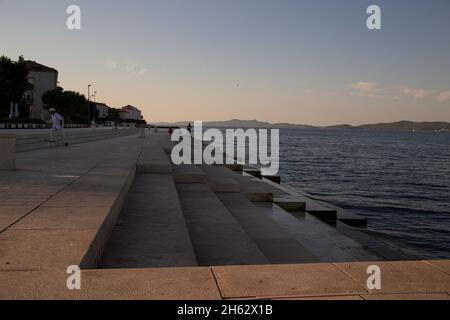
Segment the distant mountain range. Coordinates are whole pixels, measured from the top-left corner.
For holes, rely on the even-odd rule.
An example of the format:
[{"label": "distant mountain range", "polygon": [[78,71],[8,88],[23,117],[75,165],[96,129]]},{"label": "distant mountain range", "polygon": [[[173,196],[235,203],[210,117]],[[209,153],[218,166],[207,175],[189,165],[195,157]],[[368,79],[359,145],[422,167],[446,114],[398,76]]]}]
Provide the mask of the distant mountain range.
[{"label": "distant mountain range", "polygon": [[[278,128],[319,129],[350,129],[355,130],[359,129],[393,131],[450,131],[450,123],[446,122],[422,122],[402,121],[390,123],[367,124],[365,125],[354,126],[346,124],[322,127],[316,126],[298,124],[282,123],[275,123],[263,122],[256,120],[246,120],[232,119],[234,120],[222,121],[207,121],[203,122],[203,127],[232,128]],[[158,126],[175,126],[184,127],[188,125],[189,121],[181,121],[183,122],[169,123],[157,123]]]}]

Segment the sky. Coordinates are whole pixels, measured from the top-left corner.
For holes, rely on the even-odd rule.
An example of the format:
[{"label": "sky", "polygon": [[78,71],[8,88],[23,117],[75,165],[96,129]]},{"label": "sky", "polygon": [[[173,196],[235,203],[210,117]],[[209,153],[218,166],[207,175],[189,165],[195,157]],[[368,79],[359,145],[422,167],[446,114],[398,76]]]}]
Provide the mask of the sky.
[{"label": "sky", "polygon": [[[257,119],[263,121],[318,125],[378,123],[402,120],[423,121],[450,121],[450,0],[391,0],[385,1],[345,0],[99,0],[0,0],[0,55],[6,55],[16,60],[19,55],[59,70],[60,85],[66,90],[75,90],[87,95],[87,84],[92,84],[97,93],[97,100],[116,108],[129,104],[140,108],[148,122],[202,120]],[[366,25],[368,6],[373,4],[381,8],[382,30],[369,30]],[[66,27],[67,7],[74,4],[81,8],[81,30],[70,30]]]}]

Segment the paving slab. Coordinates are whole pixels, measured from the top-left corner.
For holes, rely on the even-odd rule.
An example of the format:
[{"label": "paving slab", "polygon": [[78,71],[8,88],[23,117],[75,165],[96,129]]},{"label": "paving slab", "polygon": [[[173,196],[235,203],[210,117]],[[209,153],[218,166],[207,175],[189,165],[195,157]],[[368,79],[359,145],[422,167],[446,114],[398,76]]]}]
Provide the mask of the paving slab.
[{"label": "paving slab", "polygon": [[219,166],[200,165],[199,167],[207,176],[208,183],[212,190],[217,193],[240,193],[241,189],[240,184],[234,179],[223,173],[223,167],[221,170]]},{"label": "paving slab", "polygon": [[217,280],[218,285],[224,298],[277,298],[298,296],[297,297],[336,295],[357,295],[367,293],[367,291],[355,281],[333,265],[311,264],[313,265],[292,265],[250,266],[226,267],[214,267],[213,272]]},{"label": "paving slab", "polygon": [[172,166],[171,162],[160,144],[156,136],[150,135],[145,141],[142,151],[137,164],[137,173],[149,173],[164,174],[168,174],[172,173]]},{"label": "paving slab", "polygon": [[98,230],[107,216],[110,210],[110,207],[50,207],[44,206],[35,210],[13,226],[12,225],[11,230],[91,230]]},{"label": "paving slab", "polygon": [[450,300],[450,294],[440,293],[415,293],[411,294],[382,294],[362,295],[363,300],[383,300],[381,301],[391,300],[412,301],[417,300],[421,301],[428,300],[434,300],[432,301],[440,300],[438,301]]},{"label": "paving slab", "polygon": [[413,293],[446,293],[450,292],[450,276],[442,271],[424,262],[419,261],[391,262],[383,262],[368,263],[364,262],[348,264],[335,264],[338,268],[357,281],[363,286],[365,286],[368,278],[367,272],[367,268],[372,265],[378,265],[381,269],[381,290],[371,290],[372,293],[383,294],[394,293],[392,294]]},{"label": "paving slab", "polygon": [[429,260],[425,262],[437,268],[450,275],[450,260]]},{"label": "paving slab", "polygon": [[6,207],[0,206],[0,233],[9,227],[22,218],[35,208],[34,206],[12,207]]},{"label": "paving slab", "polygon": [[79,265],[86,254],[90,245],[95,238],[96,232],[92,230],[8,230],[0,234],[0,270],[44,270],[65,269],[71,265]]},{"label": "paving slab", "polygon": [[234,179],[228,178],[208,178],[208,183],[212,190],[216,193],[240,193],[241,191],[240,184],[235,181]]},{"label": "paving slab", "polygon": [[199,300],[218,300],[222,298],[209,268],[169,268],[164,269],[94,270],[82,271],[81,280],[81,290],[69,291],[66,286],[67,276],[64,271],[54,272],[0,272],[0,300],[8,299],[12,300],[21,299],[53,299],[76,300]]},{"label": "paving slab", "polygon": [[103,299],[106,292],[110,292],[105,299],[129,299],[176,300],[213,300],[220,299],[220,295],[211,272],[208,268],[170,268],[171,269],[137,270],[129,273],[125,273],[121,270],[103,271],[93,271],[87,273],[88,279],[86,289],[89,298],[97,299]]},{"label": "paving slab", "polygon": [[94,193],[88,191],[78,186],[71,186],[66,189],[65,192],[62,192],[54,196],[51,201],[50,201],[43,206],[50,207],[109,207],[113,205],[118,195],[114,192],[107,192],[100,190],[98,190]]},{"label": "paving slab", "polygon": [[207,183],[207,177],[205,173],[198,167],[194,165],[173,165],[173,176],[175,183],[180,184],[195,184],[199,183],[202,184]]},{"label": "paving slab", "polygon": [[43,203],[76,179],[77,178],[63,178],[56,175],[52,175],[42,172],[19,170],[14,172],[0,172],[0,206],[3,207],[23,208],[36,207]]}]

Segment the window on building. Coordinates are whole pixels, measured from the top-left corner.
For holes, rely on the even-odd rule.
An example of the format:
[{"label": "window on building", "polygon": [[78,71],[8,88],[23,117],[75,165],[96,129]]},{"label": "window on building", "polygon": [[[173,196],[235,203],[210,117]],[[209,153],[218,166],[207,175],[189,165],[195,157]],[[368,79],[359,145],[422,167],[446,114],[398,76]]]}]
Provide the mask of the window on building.
[{"label": "window on building", "polygon": [[32,103],[33,101],[33,92],[31,91],[26,91],[25,94],[25,98],[24,96],[26,103]]}]

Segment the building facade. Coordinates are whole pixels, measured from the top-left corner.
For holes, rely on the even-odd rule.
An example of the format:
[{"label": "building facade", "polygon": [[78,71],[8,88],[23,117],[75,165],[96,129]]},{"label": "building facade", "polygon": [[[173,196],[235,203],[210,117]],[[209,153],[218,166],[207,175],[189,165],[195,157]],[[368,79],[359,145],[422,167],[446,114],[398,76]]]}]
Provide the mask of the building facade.
[{"label": "building facade", "polygon": [[29,70],[28,80],[32,88],[25,92],[24,98],[25,102],[30,109],[30,118],[42,119],[46,121],[50,119],[48,111],[44,109],[42,97],[45,92],[56,89],[58,82],[58,72],[56,69],[45,66],[35,62],[36,61],[25,61]]},{"label": "building facade", "polygon": [[121,120],[129,120],[138,121],[143,119],[142,114],[142,112],[137,108],[130,105],[123,107],[120,112],[120,116]]},{"label": "building facade", "polygon": [[109,106],[103,103],[96,103],[96,107],[98,112],[98,119],[105,119],[108,117],[110,108]]}]

